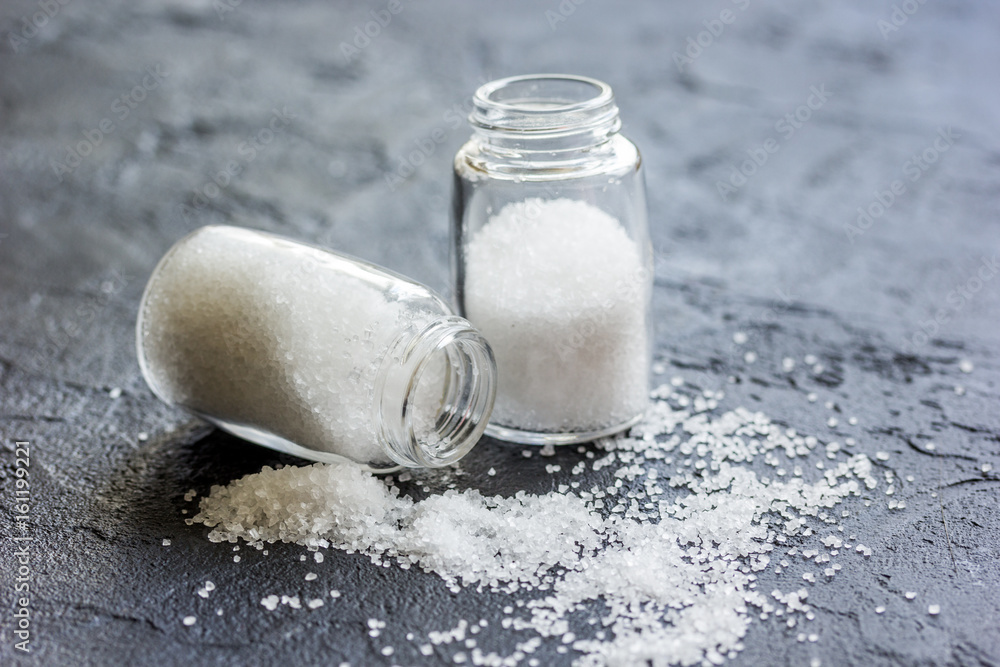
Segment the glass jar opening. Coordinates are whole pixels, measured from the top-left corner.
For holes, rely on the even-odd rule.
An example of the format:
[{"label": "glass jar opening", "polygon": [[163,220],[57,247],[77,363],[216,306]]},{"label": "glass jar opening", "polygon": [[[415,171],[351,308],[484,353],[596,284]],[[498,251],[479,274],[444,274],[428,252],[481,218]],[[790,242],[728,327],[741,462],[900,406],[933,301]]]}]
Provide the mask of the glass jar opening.
[{"label": "glass jar opening", "polygon": [[474,107],[468,119],[478,134],[494,140],[498,139],[531,136],[539,139],[568,137],[578,135],[592,135],[596,138],[607,137],[621,129],[618,109],[610,86],[598,80],[582,76],[555,74],[539,74],[510,77],[485,84],[478,89],[474,97]]},{"label": "glass jar opening", "polygon": [[387,355],[379,374],[381,399],[376,403],[378,431],[389,455],[399,464],[409,467],[441,467],[457,461],[473,447],[483,434],[493,408],[496,386],[495,359],[486,340],[462,318],[445,316],[415,335],[401,337]]}]

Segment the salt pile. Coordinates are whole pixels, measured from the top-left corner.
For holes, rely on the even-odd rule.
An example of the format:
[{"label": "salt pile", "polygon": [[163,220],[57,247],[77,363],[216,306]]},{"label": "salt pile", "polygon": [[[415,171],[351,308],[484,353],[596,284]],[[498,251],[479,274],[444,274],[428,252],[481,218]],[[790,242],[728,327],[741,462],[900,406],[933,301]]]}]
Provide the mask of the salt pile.
[{"label": "salt pile", "polygon": [[[878,487],[869,458],[776,425],[765,415],[740,408],[719,414],[715,409],[722,392],[690,395],[680,387],[662,386],[644,421],[624,436],[608,441],[569,471],[568,480],[590,471],[613,470],[610,485],[561,484],[558,491],[542,495],[519,492],[510,498],[484,496],[476,490],[452,490],[417,501],[401,495],[398,488],[346,464],[266,469],[210,491],[193,521],[212,527],[208,537],[216,542],[245,540],[258,548],[275,541],[293,542],[315,549],[334,548],[367,555],[373,563],[407,569],[415,565],[438,575],[452,588],[511,593],[519,609],[509,607],[502,627],[534,632],[509,655],[485,654],[477,647],[461,660],[490,665],[540,664],[532,655],[546,638],[559,638],[561,651],[579,651],[578,664],[719,664],[738,652],[752,617],[781,617],[790,628],[803,627],[813,616],[806,599],[815,574],[789,580],[787,590],[757,591],[758,572],[795,569],[788,559],[807,563],[832,578],[846,564],[871,554],[867,546],[847,542],[832,510],[847,499]],[[571,632],[569,618],[589,615],[589,633]],[[431,644],[457,642],[457,635],[432,633]],[[822,456],[814,466],[793,465],[797,458]],[[773,474],[760,475],[749,464],[762,461]],[[816,641],[818,634],[799,632],[798,641]],[[433,650],[429,643],[419,648],[424,656]]]},{"label": "salt pile", "polygon": [[464,312],[466,316],[492,344],[498,367],[498,393],[491,423],[523,431],[566,433],[596,431],[627,423],[644,410],[648,385],[648,325],[646,317],[652,275],[645,269],[639,247],[628,236],[619,221],[589,203],[564,198],[549,200],[533,198],[506,205],[472,236],[465,250]]}]

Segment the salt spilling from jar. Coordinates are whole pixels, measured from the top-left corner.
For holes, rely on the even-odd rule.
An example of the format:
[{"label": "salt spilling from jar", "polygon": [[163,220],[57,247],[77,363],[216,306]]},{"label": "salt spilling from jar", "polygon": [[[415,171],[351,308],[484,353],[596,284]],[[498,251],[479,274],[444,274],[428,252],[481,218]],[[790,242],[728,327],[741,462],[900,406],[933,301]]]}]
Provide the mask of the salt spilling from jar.
[{"label": "salt spilling from jar", "polygon": [[467,321],[453,315],[447,305],[427,288],[363,261],[260,232],[232,227],[211,226],[200,229],[177,243],[157,265],[143,295],[137,326],[138,359],[144,376],[155,394],[168,403],[183,406],[228,431],[262,445],[318,461],[352,460],[379,471],[408,467],[447,465],[465,454],[481,436],[492,407],[495,390],[495,366],[489,345]]}]

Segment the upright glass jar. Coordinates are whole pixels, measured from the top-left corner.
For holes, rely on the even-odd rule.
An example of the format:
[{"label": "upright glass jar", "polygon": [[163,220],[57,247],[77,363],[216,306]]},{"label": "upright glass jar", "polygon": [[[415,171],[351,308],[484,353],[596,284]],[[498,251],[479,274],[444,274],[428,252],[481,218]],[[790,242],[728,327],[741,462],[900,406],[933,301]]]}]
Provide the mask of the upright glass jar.
[{"label": "upright glass jar", "polygon": [[491,342],[498,365],[498,393],[487,435],[526,444],[564,444],[588,441],[627,429],[641,418],[647,405],[651,346],[652,255],[640,155],[635,145],[618,133],[622,122],[609,85],[580,75],[528,75],[493,81],[478,89],[469,119],[474,135],[456,154],[452,210],[453,276],[458,309]]},{"label": "upright glass jar", "polygon": [[182,406],[233,434],[268,447],[320,462],[356,461],[379,473],[405,467],[440,467],[463,457],[482,435],[495,398],[495,362],[489,345],[467,321],[454,315],[448,305],[426,287],[364,261],[253,230],[209,225],[180,240],[157,265],[143,294],[137,324],[137,350],[141,372],[155,395],[167,403]]}]

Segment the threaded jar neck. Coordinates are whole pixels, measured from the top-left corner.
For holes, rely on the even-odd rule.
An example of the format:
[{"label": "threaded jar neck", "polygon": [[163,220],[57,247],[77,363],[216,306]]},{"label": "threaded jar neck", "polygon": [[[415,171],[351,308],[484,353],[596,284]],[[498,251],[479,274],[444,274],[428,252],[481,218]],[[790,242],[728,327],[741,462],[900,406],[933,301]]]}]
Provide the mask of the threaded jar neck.
[{"label": "threaded jar neck", "polygon": [[469,322],[455,315],[438,318],[419,332],[402,334],[390,347],[382,363],[375,381],[374,420],[377,436],[389,456],[402,466],[435,468],[451,464],[464,456],[482,436],[492,411],[496,390],[496,365],[490,345]]},{"label": "threaded jar neck", "polygon": [[621,124],[613,92],[608,84],[588,77],[557,74],[537,74],[505,78],[485,84],[475,92],[473,110],[468,118],[475,134],[490,149],[500,152],[553,152],[577,150],[600,144],[619,131]]}]

